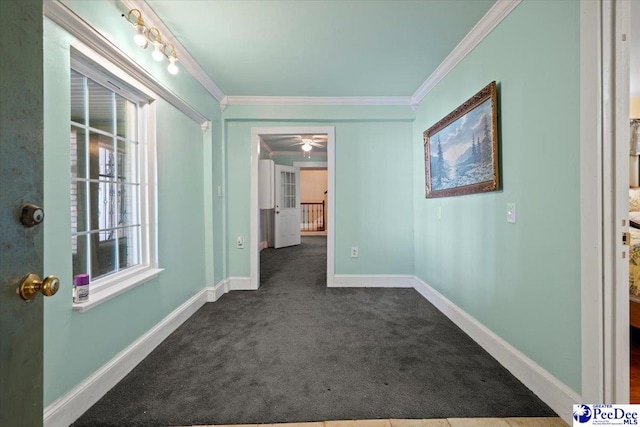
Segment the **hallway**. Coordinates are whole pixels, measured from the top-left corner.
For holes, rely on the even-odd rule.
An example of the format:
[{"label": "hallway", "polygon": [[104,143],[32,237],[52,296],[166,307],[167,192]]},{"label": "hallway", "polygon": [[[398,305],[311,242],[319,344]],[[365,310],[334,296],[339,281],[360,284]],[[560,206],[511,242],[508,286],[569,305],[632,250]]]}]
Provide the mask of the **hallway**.
[{"label": "hallway", "polygon": [[555,417],[555,413],[413,289],[326,288],[326,238],[321,236],[303,237],[301,246],[281,249],[265,249],[261,255],[261,286],[259,290],[231,292],[216,302],[205,305],[158,347],[124,379],[76,422],[75,426],[136,426],[304,422],[340,419],[498,417]]}]

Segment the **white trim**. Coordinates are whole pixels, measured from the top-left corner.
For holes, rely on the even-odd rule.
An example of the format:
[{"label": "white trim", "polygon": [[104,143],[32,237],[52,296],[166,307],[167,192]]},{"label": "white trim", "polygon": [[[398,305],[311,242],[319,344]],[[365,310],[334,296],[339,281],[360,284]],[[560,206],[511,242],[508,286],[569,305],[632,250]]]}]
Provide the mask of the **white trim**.
[{"label": "white trim", "polygon": [[568,423],[572,423],[572,405],[581,402],[581,396],[561,382],[547,371],[514,347],[494,333],[419,278],[415,277],[414,282],[415,289],[483,348],[526,386],[530,389],[548,405],[562,418]]},{"label": "white trim", "polygon": [[218,282],[215,286],[206,288],[207,294],[207,302],[215,302],[222,297],[222,296],[230,291],[229,282],[228,280],[223,280]]},{"label": "white trim", "polygon": [[259,288],[253,285],[252,282],[251,277],[230,277],[227,279],[228,283],[228,287],[229,291],[242,290],[255,290]]},{"label": "white trim", "polygon": [[44,1],[44,15],[60,26],[79,41],[119,67],[125,72],[147,86],[161,97],[193,120],[202,125],[210,120],[203,115],[181,98],[162,84],[150,73],[127,56],[115,45],[92,27],[65,5],[58,0]]},{"label": "white trim", "polygon": [[226,96],[223,92],[180,42],[171,32],[162,20],[144,0],[121,0],[121,3],[126,9],[125,13],[134,8],[140,10],[146,23],[159,29],[162,35],[163,40],[173,45],[177,53],[178,61],[187,72],[205,88],[217,101],[221,102]]},{"label": "white trim", "polygon": [[43,416],[43,427],[66,426],[72,423],[93,405],[122,379],[166,338],[207,302],[207,290],[203,289],[181,305],[148,331],[62,397],[53,402],[44,409]]},{"label": "white trim", "polygon": [[328,168],[328,162],[312,162],[298,161],[294,161],[292,166],[299,167],[300,169],[321,168]]},{"label": "white trim", "polygon": [[393,106],[410,106],[411,100],[411,96],[374,96],[352,97],[328,97],[282,96],[227,96],[225,102],[225,109],[227,105],[254,106],[338,106],[342,105],[357,106],[378,106],[382,105]]},{"label": "white trim", "polygon": [[329,287],[333,281],[335,261],[334,257],[335,235],[334,237],[335,210],[335,126],[321,126],[319,127],[252,127],[250,141],[250,241],[249,245],[250,253],[250,279],[251,283],[248,289],[258,289],[260,281],[259,270],[259,254],[260,248],[259,227],[258,190],[258,168],[260,135],[279,134],[327,134],[327,178],[328,182],[327,239],[327,283]]},{"label": "white trim", "polygon": [[603,262],[602,171],[601,92],[593,88],[602,88],[601,73],[601,35],[600,31],[601,13],[601,4],[597,1],[580,3],[580,193],[581,249],[581,277],[582,395],[586,402],[604,402],[603,337],[603,302],[602,298],[603,278]]},{"label": "white trim", "polygon": [[330,287],[365,287],[388,288],[414,288],[415,284],[414,276],[410,275],[335,275],[334,280]]},{"label": "white trim", "polygon": [[508,15],[523,0],[498,0],[478,22],[427,79],[416,91],[410,99],[409,105],[415,110],[414,106],[419,105],[423,98],[450,72]]},{"label": "white trim", "polygon": [[628,246],[623,245],[621,237],[623,232],[627,231],[629,171],[628,151],[629,147],[629,43],[623,41],[623,34],[629,34],[629,24],[630,5],[628,1],[606,2],[602,2],[602,115],[602,145],[603,149],[602,164],[602,200],[604,232],[603,236],[604,260],[603,306],[604,392],[604,403],[618,403],[623,404],[629,402],[629,359]]}]

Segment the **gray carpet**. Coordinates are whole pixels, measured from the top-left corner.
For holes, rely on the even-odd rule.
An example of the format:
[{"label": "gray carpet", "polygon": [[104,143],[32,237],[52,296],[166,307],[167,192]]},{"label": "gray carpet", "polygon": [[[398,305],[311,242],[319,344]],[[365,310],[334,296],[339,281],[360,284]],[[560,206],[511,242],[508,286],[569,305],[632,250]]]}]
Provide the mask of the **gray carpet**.
[{"label": "gray carpet", "polygon": [[214,303],[207,304],[171,335],[127,376],[77,421],[74,426],[142,426],[298,422],[346,419],[555,416],[554,412],[473,341],[413,289],[326,288],[326,237],[304,237],[300,247],[264,250],[261,255],[261,288],[257,291],[231,292]]}]

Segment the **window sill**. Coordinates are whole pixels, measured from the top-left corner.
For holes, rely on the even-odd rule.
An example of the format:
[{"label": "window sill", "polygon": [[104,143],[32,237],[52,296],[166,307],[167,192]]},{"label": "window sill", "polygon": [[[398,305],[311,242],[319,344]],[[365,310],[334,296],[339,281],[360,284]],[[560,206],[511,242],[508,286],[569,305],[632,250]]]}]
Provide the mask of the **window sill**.
[{"label": "window sill", "polygon": [[89,301],[78,303],[73,303],[72,307],[74,311],[84,312],[107,301],[156,277],[163,271],[163,269],[148,267],[143,267],[138,270],[125,276],[115,277],[96,281],[94,289],[90,284]]}]

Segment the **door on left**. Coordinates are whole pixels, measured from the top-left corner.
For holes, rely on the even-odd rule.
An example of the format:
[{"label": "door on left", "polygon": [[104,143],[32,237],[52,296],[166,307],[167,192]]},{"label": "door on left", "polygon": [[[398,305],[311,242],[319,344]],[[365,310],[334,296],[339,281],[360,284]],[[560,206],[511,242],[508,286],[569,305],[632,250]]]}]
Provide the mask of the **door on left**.
[{"label": "door on left", "polygon": [[[40,207],[43,203],[43,1],[23,0],[2,0],[0,7],[0,101],[0,398],[0,426],[41,426],[43,421],[43,295],[39,292],[28,303],[18,295],[17,289],[22,278],[31,272],[43,278],[43,231],[45,222],[27,227],[20,222],[21,205],[30,203]],[[36,213],[36,219],[41,219],[41,213]]]}]

